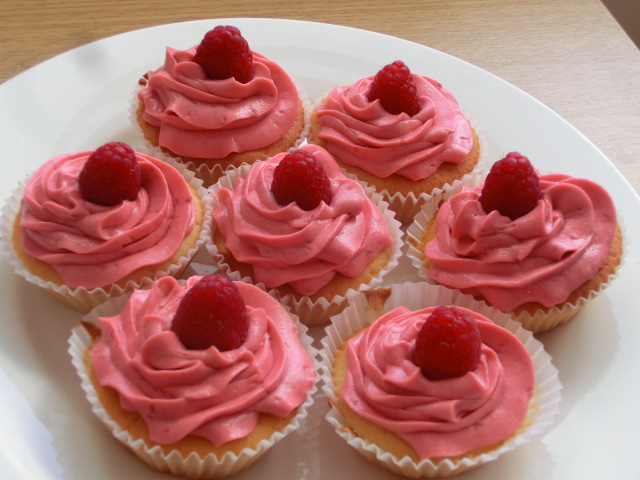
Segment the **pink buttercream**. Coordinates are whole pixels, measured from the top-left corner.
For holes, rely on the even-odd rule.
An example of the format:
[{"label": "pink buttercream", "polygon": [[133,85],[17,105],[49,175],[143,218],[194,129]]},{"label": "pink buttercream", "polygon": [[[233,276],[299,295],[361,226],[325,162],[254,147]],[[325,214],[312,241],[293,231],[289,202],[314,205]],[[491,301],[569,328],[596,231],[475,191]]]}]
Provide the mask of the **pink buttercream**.
[{"label": "pink buttercream", "polygon": [[461,290],[466,293],[482,295],[489,303],[503,311],[507,311],[528,302],[538,302],[547,307],[564,302],[572,292],[585,282],[591,279],[606,262],[616,227],[616,213],[611,198],[602,187],[592,181],[556,174],[540,176],[542,198],[531,212],[513,221],[495,211],[486,215],[479,201],[482,186],[463,190],[441,206],[436,219],[436,237],[425,247],[425,255],[431,262],[430,277],[443,285]]},{"label": "pink buttercream", "polygon": [[138,92],[138,100],[144,103],[144,120],[150,124],[160,128],[159,144],[178,155],[206,159],[221,159],[234,152],[244,152],[259,149],[271,144],[283,137],[293,125],[298,114],[300,101],[298,92],[292,80],[278,64],[257,53],[253,52],[255,73],[254,78],[244,85],[233,78],[218,80],[208,79],[202,68],[193,59],[197,46],[184,51],[167,48],[164,66],[148,73],[147,86]]},{"label": "pink buttercream", "polygon": [[462,309],[476,320],[483,342],[479,364],[476,369],[458,377],[435,381],[425,378],[412,359],[417,333],[434,307],[413,312],[404,307],[398,307],[378,319],[367,328],[348,341],[348,367],[344,383],[340,393],[345,402],[360,416],[398,435],[409,443],[421,458],[451,457],[461,455],[476,448],[489,446],[504,440],[516,432],[524,420],[534,388],[534,377],[532,361],[526,349],[514,335],[476,312]]},{"label": "pink buttercream", "polygon": [[237,261],[252,264],[256,281],[264,283],[269,289],[288,283],[300,294],[312,295],[329,283],[337,272],[350,277],[358,277],[381,250],[391,246],[392,239],[383,215],[366,194],[359,183],[346,177],[329,154],[323,149],[315,145],[301,147],[311,152],[322,165],[331,183],[332,198],[330,206],[322,202],[312,211],[304,211],[294,202],[284,207],[279,206],[270,190],[274,169],[286,154],[279,154],[266,161],[254,165],[245,179],[239,179],[238,184],[233,191],[224,188],[218,193],[219,208],[215,209],[214,217],[227,246]]},{"label": "pink buttercream", "polygon": [[327,142],[327,150],[338,157],[346,164],[358,167],[382,179],[396,173],[414,180],[426,179],[437,170],[442,163],[461,163],[466,159],[473,146],[473,134],[471,126],[460,110],[455,98],[437,82],[429,78],[413,74],[420,100],[421,110],[412,117],[404,113],[395,115],[387,112],[382,106],[379,100],[369,101],[367,95],[373,77],[362,79],[350,86],[343,86],[332,89],[324,102],[315,109],[321,126],[319,137]]},{"label": "pink buttercream", "polygon": [[187,350],[171,329],[171,322],[181,299],[188,289],[202,277],[191,276],[182,287],[173,277],[165,277],[156,282],[150,290],[135,290],[120,315],[100,318],[101,338],[90,351],[92,366],[100,384],[117,389],[122,408],[139,414],[147,424],[151,439],[162,444],[174,443],[191,434],[205,438],[217,446],[248,435],[255,427],[261,413],[285,417],[302,404],[315,381],[315,372],[311,358],[300,343],[296,326],[284,308],[270,296],[252,285],[236,282],[247,307],[250,323],[247,339],[239,348],[221,353],[215,346],[205,350]]},{"label": "pink buttercream", "polygon": [[135,271],[146,266],[159,264],[169,259],[176,253],[184,238],[193,228],[197,211],[190,188],[181,174],[170,165],[143,154],[136,153],[142,176],[142,187],[135,200],[122,202],[109,208],[83,200],[78,185],[78,175],[92,151],[55,156],[37,170],[25,186],[21,208],[20,239],[26,253],[51,265],[61,276],[64,283],[70,287],[96,288],[113,284]]}]

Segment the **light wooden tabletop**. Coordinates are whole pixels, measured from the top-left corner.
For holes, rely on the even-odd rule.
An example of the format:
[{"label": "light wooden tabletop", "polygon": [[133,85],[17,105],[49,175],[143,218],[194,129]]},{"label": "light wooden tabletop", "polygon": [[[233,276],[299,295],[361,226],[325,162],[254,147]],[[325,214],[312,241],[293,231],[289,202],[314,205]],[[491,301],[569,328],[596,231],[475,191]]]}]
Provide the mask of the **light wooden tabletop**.
[{"label": "light wooden tabletop", "polygon": [[0,31],[0,83],[5,81],[24,70],[60,53],[95,40],[131,30],[161,24],[198,19],[222,17],[268,17],[316,21],[360,28],[396,36],[437,49],[472,63],[510,82],[539,100],[567,120],[588,138],[615,164],[636,190],[640,189],[640,52],[599,0],[541,0],[526,2],[515,0],[367,0],[326,0],[322,2],[286,0],[183,1],[179,3],[160,1],[123,2],[119,0],[28,0],[3,0],[0,5],[3,27]]}]

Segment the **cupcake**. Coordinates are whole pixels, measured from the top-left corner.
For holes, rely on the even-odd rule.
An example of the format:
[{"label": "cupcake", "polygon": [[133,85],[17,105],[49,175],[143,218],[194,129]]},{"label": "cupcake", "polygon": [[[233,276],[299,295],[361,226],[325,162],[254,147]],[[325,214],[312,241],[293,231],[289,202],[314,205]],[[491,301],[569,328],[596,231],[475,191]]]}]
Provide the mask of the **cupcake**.
[{"label": "cupcake", "polygon": [[169,164],[133,150],[125,143],[111,142],[95,150],[57,156],[44,163],[8,201],[3,211],[2,226],[3,252],[21,276],[52,293],[65,304],[85,312],[112,296],[150,284],[156,278],[167,275],[179,276],[191,259],[210,237],[210,217],[211,203],[199,180]]},{"label": "cupcake", "polygon": [[263,285],[291,307],[306,326],[323,324],[343,306],[348,298],[359,290],[380,284],[384,275],[397,265],[402,241],[400,226],[379,196],[356,181],[346,177],[329,154],[319,146],[307,144],[289,154],[282,153],[225,177],[212,189],[214,200],[213,218],[217,226],[209,249],[221,271]]},{"label": "cupcake", "polygon": [[540,343],[507,315],[456,291],[433,285],[408,283],[365,292],[340,314],[334,317],[323,341],[321,372],[324,391],[332,408],[326,418],[341,437],[369,460],[398,474],[413,478],[453,476],[493,460],[548,429],[559,411],[560,387],[557,372]]},{"label": "cupcake", "polygon": [[426,207],[408,231],[409,253],[422,275],[437,283],[471,294],[504,312],[509,312],[526,328],[535,332],[546,331],[568,321],[591,299],[609,284],[621,262],[623,248],[621,231],[612,199],[602,187],[591,181],[558,174],[538,175],[527,158],[513,151],[493,166],[484,183],[473,188],[461,187],[444,195],[439,209],[436,202]]},{"label": "cupcake", "polygon": [[351,85],[336,87],[315,107],[311,117],[310,140],[326,148],[336,159],[341,167],[353,174],[360,180],[376,187],[384,196],[403,223],[409,223],[423,202],[439,191],[473,171],[479,159],[480,143],[475,131],[462,113],[454,96],[434,79],[412,73],[402,61],[396,61],[382,68],[374,77],[363,78]]},{"label": "cupcake", "polygon": [[183,284],[170,277],[161,278],[146,290],[140,290],[102,305],[90,313],[73,331],[70,340],[70,352],[93,410],[117,439],[153,468],[187,478],[210,478],[230,475],[248,466],[286,435],[299,428],[308,408],[312,404],[316,375],[310,338],[305,331],[276,300],[255,286],[231,280],[221,275],[191,276]]},{"label": "cupcake", "polygon": [[304,101],[291,78],[277,63],[252,50],[237,28],[230,26],[218,26],[206,34],[201,44],[184,51],[167,48],[164,65],[157,70],[148,72],[141,80],[143,87],[137,91],[135,101],[135,122],[140,128],[147,143],[178,159],[192,170],[209,186],[229,167],[264,159],[294,147],[304,133],[306,125]]}]

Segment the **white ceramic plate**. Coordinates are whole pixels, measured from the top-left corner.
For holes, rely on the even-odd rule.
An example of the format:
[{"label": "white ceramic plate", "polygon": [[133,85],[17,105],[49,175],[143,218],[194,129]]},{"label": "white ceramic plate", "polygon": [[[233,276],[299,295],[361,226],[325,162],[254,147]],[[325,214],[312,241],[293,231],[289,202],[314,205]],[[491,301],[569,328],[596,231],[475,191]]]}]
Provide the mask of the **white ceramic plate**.
[{"label": "white ceramic plate", "polygon": [[[636,458],[640,417],[637,406],[640,395],[640,377],[635,370],[640,363],[640,325],[634,296],[640,283],[638,250],[633,242],[640,237],[637,215],[640,199],[611,163],[580,133],[540,103],[497,77],[450,56],[411,42],[370,32],[329,25],[292,21],[256,19],[218,19],[161,26],[123,34],[74,49],[24,72],[0,86],[0,139],[3,173],[0,177],[0,194],[4,200],[16,185],[52,155],[90,149],[112,140],[134,141],[128,121],[128,102],[141,74],[163,63],[165,45],[184,49],[198,43],[205,32],[219,23],[239,26],[253,48],[279,62],[314,99],[336,85],[348,84],[400,58],[415,72],[436,78],[457,96],[459,103],[486,136],[494,156],[516,149],[527,155],[542,172],[555,171],[597,180],[611,192],[626,230],[627,256],[614,284],[567,325],[540,337],[553,357],[564,385],[562,410],[556,427],[548,434],[465,476],[469,479],[516,478],[520,479],[633,478],[640,470]],[[24,479],[109,480],[116,478],[155,479],[167,477],[152,471],[122,448],[90,412],[67,354],[68,333],[80,316],[15,275],[6,262],[0,262],[0,305],[0,404],[6,407],[0,417],[0,478]],[[331,432],[330,428],[319,421],[317,434],[302,443],[290,436],[238,478],[303,479],[306,460],[306,479],[397,478],[366,462]]]}]

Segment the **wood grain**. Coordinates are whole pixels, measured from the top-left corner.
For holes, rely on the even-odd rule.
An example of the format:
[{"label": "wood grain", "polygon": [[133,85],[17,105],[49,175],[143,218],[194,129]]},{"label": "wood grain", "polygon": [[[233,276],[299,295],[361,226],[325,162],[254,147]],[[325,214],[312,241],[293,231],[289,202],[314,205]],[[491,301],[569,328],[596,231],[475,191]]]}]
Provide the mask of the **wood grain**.
[{"label": "wood grain", "polygon": [[29,0],[3,0],[0,5],[3,27],[0,31],[0,83],[5,81],[24,70],[58,54],[89,42],[130,30],[161,24],[215,17],[265,17],[307,20],[356,27],[396,36],[438,49],[474,64],[510,82],[541,101],[572,124],[588,138],[615,164],[636,190],[640,193],[640,161],[636,160],[640,153],[640,52],[599,0],[531,0],[527,2],[508,0],[368,0],[328,0],[321,2],[268,0],[198,1],[167,2],[163,1],[124,2],[119,0]]}]

